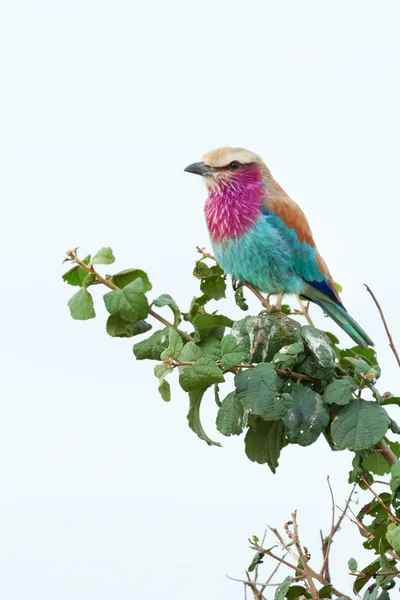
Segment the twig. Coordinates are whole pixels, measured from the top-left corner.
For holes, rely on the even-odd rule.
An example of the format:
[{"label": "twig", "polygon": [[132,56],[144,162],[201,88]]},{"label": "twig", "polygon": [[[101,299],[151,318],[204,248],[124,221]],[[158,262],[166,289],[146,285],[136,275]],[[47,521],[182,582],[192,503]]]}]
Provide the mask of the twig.
[{"label": "twig", "polygon": [[371,296],[372,297],[381,317],[387,336],[389,340],[389,345],[396,359],[398,365],[400,368],[400,357],[396,348],[391,334],[381,307],[375,295],[367,284],[364,285]]},{"label": "twig", "polygon": [[400,519],[397,518],[391,511],[383,501],[379,495],[373,489],[367,482],[363,475],[361,478],[364,483],[369,490],[370,491],[385,510],[393,521],[399,524],[400,524]]},{"label": "twig", "polygon": [[330,581],[329,564],[329,555],[333,534],[334,536],[335,518],[335,502],[332,487],[330,483],[330,479],[328,475],[327,481],[331,497],[332,505],[332,510],[331,531],[328,537],[327,542],[323,541],[323,563],[320,572],[328,581]]},{"label": "twig", "polygon": [[[122,289],[117,286],[109,279],[103,277],[94,269],[93,265],[87,265],[78,258],[77,253],[77,247],[66,252],[67,258],[63,262],[67,261],[78,264],[81,268],[87,272],[95,275],[96,279],[94,283],[102,284],[114,291]],[[175,326],[155,311],[150,307],[148,312],[154,318],[166,326],[172,328],[179,333],[183,340],[188,341],[193,341],[193,338],[188,334]]]},{"label": "twig", "polygon": [[303,314],[310,326],[314,327],[314,324],[311,318],[307,309],[304,305],[302,301],[299,296],[297,296],[298,302],[300,306],[301,312]]},{"label": "twig", "polygon": [[[305,380],[313,382],[316,382],[317,380],[303,374],[294,372],[289,369],[284,370],[277,368],[273,369],[280,375],[300,380]],[[189,366],[193,366],[195,363],[195,361],[184,361],[169,359],[165,363],[170,367],[177,368],[175,367]],[[234,365],[229,369],[227,369],[223,372],[231,372],[236,373],[238,369],[245,369],[254,368],[258,366],[250,363],[239,363],[241,364]],[[221,362],[216,362],[216,364],[219,368],[224,369],[224,364]]]},{"label": "twig", "polygon": [[333,537],[339,529],[346,514],[348,509],[349,509],[351,500],[358,484],[354,484],[347,500],[345,506],[344,511],[342,511],[342,515],[339,518],[335,526],[333,531],[332,536]]},{"label": "twig", "polygon": [[297,549],[299,556],[300,562],[303,568],[305,579],[308,585],[312,598],[318,600],[319,596],[314,582],[312,573],[308,565],[308,558],[305,554],[301,545],[299,537],[297,519],[297,511],[292,513],[293,527],[293,540]]},{"label": "twig", "polygon": [[208,258],[214,261],[218,264],[218,262],[214,256],[209,253],[204,250],[206,249],[199,247],[201,246],[196,246],[196,248],[197,252],[201,254],[203,257],[204,258]]},{"label": "twig", "polygon": [[[253,584],[253,586],[255,582],[251,580],[247,580],[239,579],[226,575],[227,578],[233,581],[245,584],[245,585],[249,585]],[[258,585],[266,587],[279,587],[280,584],[281,586],[281,583],[262,583],[256,582],[256,585]],[[276,569],[275,568],[274,573],[275,575],[275,573],[277,569]],[[277,567],[278,569],[279,567],[279,563]]]},{"label": "twig", "polygon": [[[302,563],[303,568],[298,565],[295,565],[276,555],[269,549],[264,549],[257,543],[255,543],[253,539],[249,539],[249,541],[254,548],[262,554],[270,557],[285,565],[295,571],[296,575],[296,579],[306,579],[306,574],[303,561],[300,560],[300,556],[294,555],[295,563]],[[321,574],[314,571],[305,560],[308,571],[308,576],[316,580],[324,586],[330,584]],[[332,593],[338,597],[342,596],[350,600],[348,595],[341,592],[336,588],[332,586]],[[279,540],[282,540],[284,546],[290,553],[289,545],[284,542],[279,534],[277,536]],[[276,530],[270,528],[275,534],[276,536]],[[292,538],[294,542],[294,534],[291,534]],[[318,598],[318,596],[314,596],[313,599]],[[297,531],[297,521],[296,523],[296,529]],[[294,519],[292,523],[295,523]],[[303,551],[302,552],[305,559]],[[297,545],[296,547],[298,551]]]},{"label": "twig", "polygon": [[329,477],[327,477],[327,480],[330,492],[332,503],[332,513],[331,530],[327,540],[324,540],[321,532],[322,542],[322,549],[324,557],[323,564],[320,573],[322,575],[330,582],[329,565],[329,554],[333,538],[339,529],[343,520],[348,509],[354,492],[356,488],[356,484],[354,484],[346,502],[344,510],[335,524],[335,503],[334,498],[333,491],[331,486]]},{"label": "twig", "polygon": [[[279,584],[272,584],[270,583],[272,579],[279,569],[281,565],[279,562],[268,578],[265,584],[262,584],[265,586],[263,587],[272,586],[281,585]],[[287,554],[286,552],[283,557],[284,559],[287,555]]]}]

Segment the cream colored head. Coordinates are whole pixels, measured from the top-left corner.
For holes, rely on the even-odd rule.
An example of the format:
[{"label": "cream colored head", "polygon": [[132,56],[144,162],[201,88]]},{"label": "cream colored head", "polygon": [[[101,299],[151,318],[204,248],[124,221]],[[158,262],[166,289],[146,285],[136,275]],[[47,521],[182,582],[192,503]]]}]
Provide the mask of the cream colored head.
[{"label": "cream colored head", "polygon": [[270,173],[268,169],[260,157],[256,154],[243,148],[224,147],[212,151],[204,155],[202,162],[194,163],[186,167],[185,171],[202,176],[209,190],[221,190],[228,187],[235,187],[247,185],[251,185],[252,181],[258,181],[262,178],[269,179]]},{"label": "cream colored head", "polygon": [[233,162],[237,162],[244,165],[247,164],[252,164],[256,163],[260,166],[264,166],[262,159],[256,154],[248,150],[243,148],[224,147],[211,151],[203,156],[204,165],[216,168],[228,167]]}]

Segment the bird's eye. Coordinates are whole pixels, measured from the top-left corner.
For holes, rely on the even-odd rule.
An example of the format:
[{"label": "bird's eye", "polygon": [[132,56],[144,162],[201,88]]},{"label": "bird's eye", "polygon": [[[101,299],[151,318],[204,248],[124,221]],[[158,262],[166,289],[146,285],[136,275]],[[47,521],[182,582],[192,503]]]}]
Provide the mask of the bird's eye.
[{"label": "bird's eye", "polygon": [[234,170],[232,171],[239,169],[240,165],[240,163],[236,161],[232,161],[229,165],[230,170]]}]

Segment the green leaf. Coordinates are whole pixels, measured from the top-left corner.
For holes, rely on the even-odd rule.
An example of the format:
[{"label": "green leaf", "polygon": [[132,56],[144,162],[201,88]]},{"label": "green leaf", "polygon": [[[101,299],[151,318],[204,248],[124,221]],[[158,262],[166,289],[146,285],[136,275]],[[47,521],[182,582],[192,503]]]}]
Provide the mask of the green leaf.
[{"label": "green leaf", "polygon": [[174,318],[174,326],[178,326],[180,322],[180,310],[173,298],[168,294],[163,294],[153,301],[153,304],[158,307],[169,306],[173,312]]},{"label": "green leaf", "polygon": [[190,307],[189,311],[185,317],[185,320],[192,322],[195,317],[200,314],[205,314],[205,310],[204,306],[210,299],[209,297],[203,294],[202,296],[193,298]]},{"label": "green leaf", "polygon": [[383,541],[381,538],[379,546],[380,561],[381,569],[385,572],[389,572],[393,570],[393,561],[391,562],[386,556],[386,551],[384,547]]},{"label": "green leaf", "polygon": [[[84,269],[79,266],[75,266],[62,275],[62,279],[70,285],[77,286],[82,286],[82,282],[86,277],[89,273]],[[89,264],[91,256],[87,255],[82,261],[85,265]]]},{"label": "green leaf", "polygon": [[70,285],[76,286],[80,286],[82,285],[80,276],[79,275],[79,270],[86,272],[78,266],[75,266],[62,275],[62,279]]},{"label": "green leaf", "polygon": [[287,437],[291,443],[296,443],[302,446],[307,446],[315,442],[321,433],[327,426],[330,419],[329,412],[320,395],[309,388],[302,385],[295,385],[291,384],[290,393],[292,400],[292,405],[284,419]]},{"label": "green leaf", "polygon": [[258,565],[261,564],[264,557],[264,553],[257,552],[254,556],[252,561],[249,566],[247,570],[249,572],[253,572]]},{"label": "green leaf", "polygon": [[[198,360],[202,357],[202,350],[195,343],[190,341],[186,343],[183,347],[181,354],[179,356],[179,361],[184,362],[194,362]],[[183,368],[185,367],[180,367]]]},{"label": "green leaf", "polygon": [[381,371],[379,366],[377,365],[370,366],[366,361],[360,358],[355,358],[346,356],[342,360],[353,365],[353,376],[355,380],[359,383],[366,381],[373,382],[379,378]]},{"label": "green leaf", "polygon": [[296,600],[302,596],[304,596],[307,598],[311,598],[311,597],[307,591],[303,586],[297,585],[295,585],[290,587],[285,596],[287,600]]},{"label": "green leaf", "polygon": [[83,280],[82,281],[82,286],[87,288],[88,287],[93,284],[93,283],[96,279],[96,274],[94,273],[87,273]]},{"label": "green leaf", "polygon": [[391,477],[390,486],[391,490],[394,494],[400,486],[400,462],[397,462],[391,466]]},{"label": "green leaf", "polygon": [[379,588],[378,584],[374,584],[369,588],[367,589],[363,597],[363,600],[377,600],[378,592],[379,592]]},{"label": "green leaf", "polygon": [[141,279],[137,279],[127,285],[121,290],[115,290],[105,294],[103,299],[108,312],[113,315],[118,315],[123,319],[131,323],[140,320],[145,319],[148,315],[148,311],[149,309],[147,299],[144,293],[144,284]]},{"label": "green leaf", "polygon": [[224,368],[229,369],[234,365],[247,362],[249,359],[249,353],[245,346],[237,341],[233,335],[229,334],[222,339],[221,343],[222,361]]},{"label": "green leaf", "polygon": [[295,342],[295,343],[282,347],[279,352],[275,355],[272,361],[275,367],[283,369],[292,369],[298,362],[304,358],[304,345],[300,342]]},{"label": "green leaf", "polygon": [[358,594],[359,592],[366,584],[371,579],[372,575],[378,571],[380,567],[380,561],[379,558],[366,567],[364,567],[357,577],[353,586],[353,590],[355,594]]},{"label": "green leaf", "polygon": [[288,345],[301,340],[301,326],[295,321],[279,313],[272,313],[272,314],[253,316],[248,316],[234,324],[231,332],[239,343],[241,343],[249,350],[251,362],[259,363],[271,361],[276,353],[284,346]]},{"label": "green leaf", "polygon": [[173,298],[168,294],[163,294],[153,301],[153,304],[158,307],[169,306],[174,309],[174,310],[179,312],[179,308]]},{"label": "green leaf", "polygon": [[168,367],[164,365],[156,365],[154,369],[154,374],[159,380],[159,384],[158,389],[161,396],[164,401],[169,402],[171,398],[170,384],[165,379],[166,375],[167,375],[173,371],[173,368]]},{"label": "green leaf", "polygon": [[331,380],[335,372],[336,354],[327,335],[323,332],[311,326],[304,326],[302,329],[302,335],[305,343],[309,351],[309,355],[305,359],[299,366],[299,371],[314,378]]},{"label": "green leaf", "polygon": [[169,402],[171,398],[171,390],[169,382],[165,380],[164,380],[159,384],[158,389],[161,396],[164,401]]},{"label": "green leaf", "polygon": [[179,382],[184,391],[188,392],[194,390],[202,389],[210,386],[216,383],[222,383],[224,379],[223,373],[213,360],[206,358],[201,358],[191,366],[180,367]]},{"label": "green leaf", "polygon": [[354,358],[361,358],[365,360],[368,364],[372,366],[377,364],[376,351],[372,348],[365,348],[358,346],[354,346],[353,348],[341,350],[340,357],[342,361],[346,356],[350,356]]},{"label": "green leaf", "polygon": [[72,296],[68,302],[68,304],[72,318],[79,320],[87,320],[95,317],[96,316],[93,304],[93,300],[91,295],[86,288],[82,287],[79,291]]},{"label": "green leaf", "polygon": [[271,363],[260,363],[255,368],[245,370],[235,376],[235,385],[237,398],[243,407],[251,410],[253,414],[262,416],[265,420],[272,421],[280,419],[285,415],[291,403],[287,394],[282,394],[284,382],[277,374]]},{"label": "green leaf", "polygon": [[293,578],[289,576],[286,576],[284,580],[277,588],[275,592],[274,600],[284,600],[287,593],[293,580]]},{"label": "green leaf", "polygon": [[358,389],[358,385],[352,377],[348,376],[345,376],[341,379],[337,379],[333,382],[328,385],[325,389],[323,397],[325,403],[330,404],[335,404],[341,406],[348,404],[352,398],[352,394]]},{"label": "green leaf", "polygon": [[152,328],[151,324],[143,320],[137,321],[133,323],[129,323],[121,318],[119,315],[109,315],[106,326],[107,333],[112,337],[129,338],[146,332]]},{"label": "green leaf", "polygon": [[236,435],[240,435],[243,430],[243,423],[244,411],[241,405],[238,401],[235,395],[235,392],[230,392],[222,402],[217,415],[216,424],[218,431],[225,436]]},{"label": "green leaf", "polygon": [[267,463],[273,473],[275,473],[279,463],[278,462],[281,450],[285,445],[285,428],[282,420],[278,421],[264,421],[261,417],[253,416],[250,421],[250,426],[245,437],[245,451],[248,458],[253,462],[263,464]]},{"label": "green leaf", "polygon": [[149,360],[161,360],[161,354],[168,346],[168,341],[169,337],[168,334],[169,328],[165,328],[165,329],[154,332],[149,338],[137,343],[133,347],[133,352],[137,360],[151,359]]},{"label": "green leaf", "polygon": [[203,293],[213,299],[218,300],[225,297],[226,283],[224,277],[220,276],[202,281],[200,288]]},{"label": "green leaf", "polygon": [[117,273],[111,277],[111,282],[119,288],[121,289],[125,287],[137,279],[141,279],[144,287],[144,291],[147,292],[152,289],[152,285],[149,280],[147,273],[142,270],[138,269],[128,269]]},{"label": "green leaf", "polygon": [[244,296],[243,286],[240,286],[240,287],[236,289],[234,296],[235,302],[240,309],[244,311],[248,311],[248,305]]},{"label": "green leaf", "polygon": [[109,247],[103,247],[93,256],[91,260],[91,264],[111,264],[115,262],[115,258],[113,254],[112,249]]},{"label": "green leaf", "polygon": [[221,348],[221,342],[216,339],[207,339],[207,340],[199,342],[199,346],[201,350],[203,358],[211,358],[214,362],[218,362],[222,359]]},{"label": "green leaf", "polygon": [[203,440],[209,445],[222,446],[217,442],[215,442],[208,437],[203,428],[201,423],[200,416],[200,407],[202,399],[207,388],[204,387],[199,389],[193,390],[189,392],[189,398],[190,402],[189,411],[187,417],[190,429],[196,433],[199,438]]},{"label": "green leaf", "polygon": [[348,567],[351,572],[354,573],[357,571],[358,567],[357,562],[354,558],[350,558],[348,562]]},{"label": "green leaf", "polygon": [[173,359],[178,360],[180,356],[184,346],[183,341],[179,333],[172,328],[169,328],[169,342],[168,347],[161,354],[161,358],[164,362],[164,360]]},{"label": "green leaf", "polygon": [[341,450],[346,448],[355,451],[370,449],[383,439],[389,425],[389,418],[385,410],[380,406],[373,402],[356,399],[341,410],[332,423],[331,430],[333,440],[337,449]]},{"label": "green leaf", "polygon": [[371,473],[381,476],[390,473],[390,467],[386,461],[382,456],[382,453],[379,451],[375,451],[373,450],[363,462],[364,468]]},{"label": "green leaf", "polygon": [[200,260],[196,262],[193,272],[194,277],[198,278],[199,279],[203,279],[208,277],[212,277],[213,274],[210,267],[202,260],[204,259],[200,259]]},{"label": "green leaf", "polygon": [[232,327],[233,321],[229,318],[223,315],[211,314],[203,313],[205,314],[198,314],[193,318],[192,322],[195,327],[200,333],[202,338],[206,337],[215,329],[225,327]]},{"label": "green leaf", "polygon": [[332,587],[334,587],[330,584],[328,584],[324,586],[318,591],[318,595],[320,599],[329,598],[333,597],[332,596]]}]

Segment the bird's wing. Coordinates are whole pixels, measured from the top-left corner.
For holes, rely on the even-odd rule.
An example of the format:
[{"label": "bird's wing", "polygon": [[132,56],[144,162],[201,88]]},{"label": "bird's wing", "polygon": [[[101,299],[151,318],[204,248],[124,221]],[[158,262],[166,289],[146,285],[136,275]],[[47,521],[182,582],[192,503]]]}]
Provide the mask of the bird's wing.
[{"label": "bird's wing", "polygon": [[263,203],[264,212],[272,217],[276,217],[277,223],[292,245],[296,258],[294,266],[296,273],[313,288],[329,297],[337,303],[342,304],[332,277],[325,262],[317,250],[307,218],[301,209],[280,187],[277,193],[266,196]]}]

